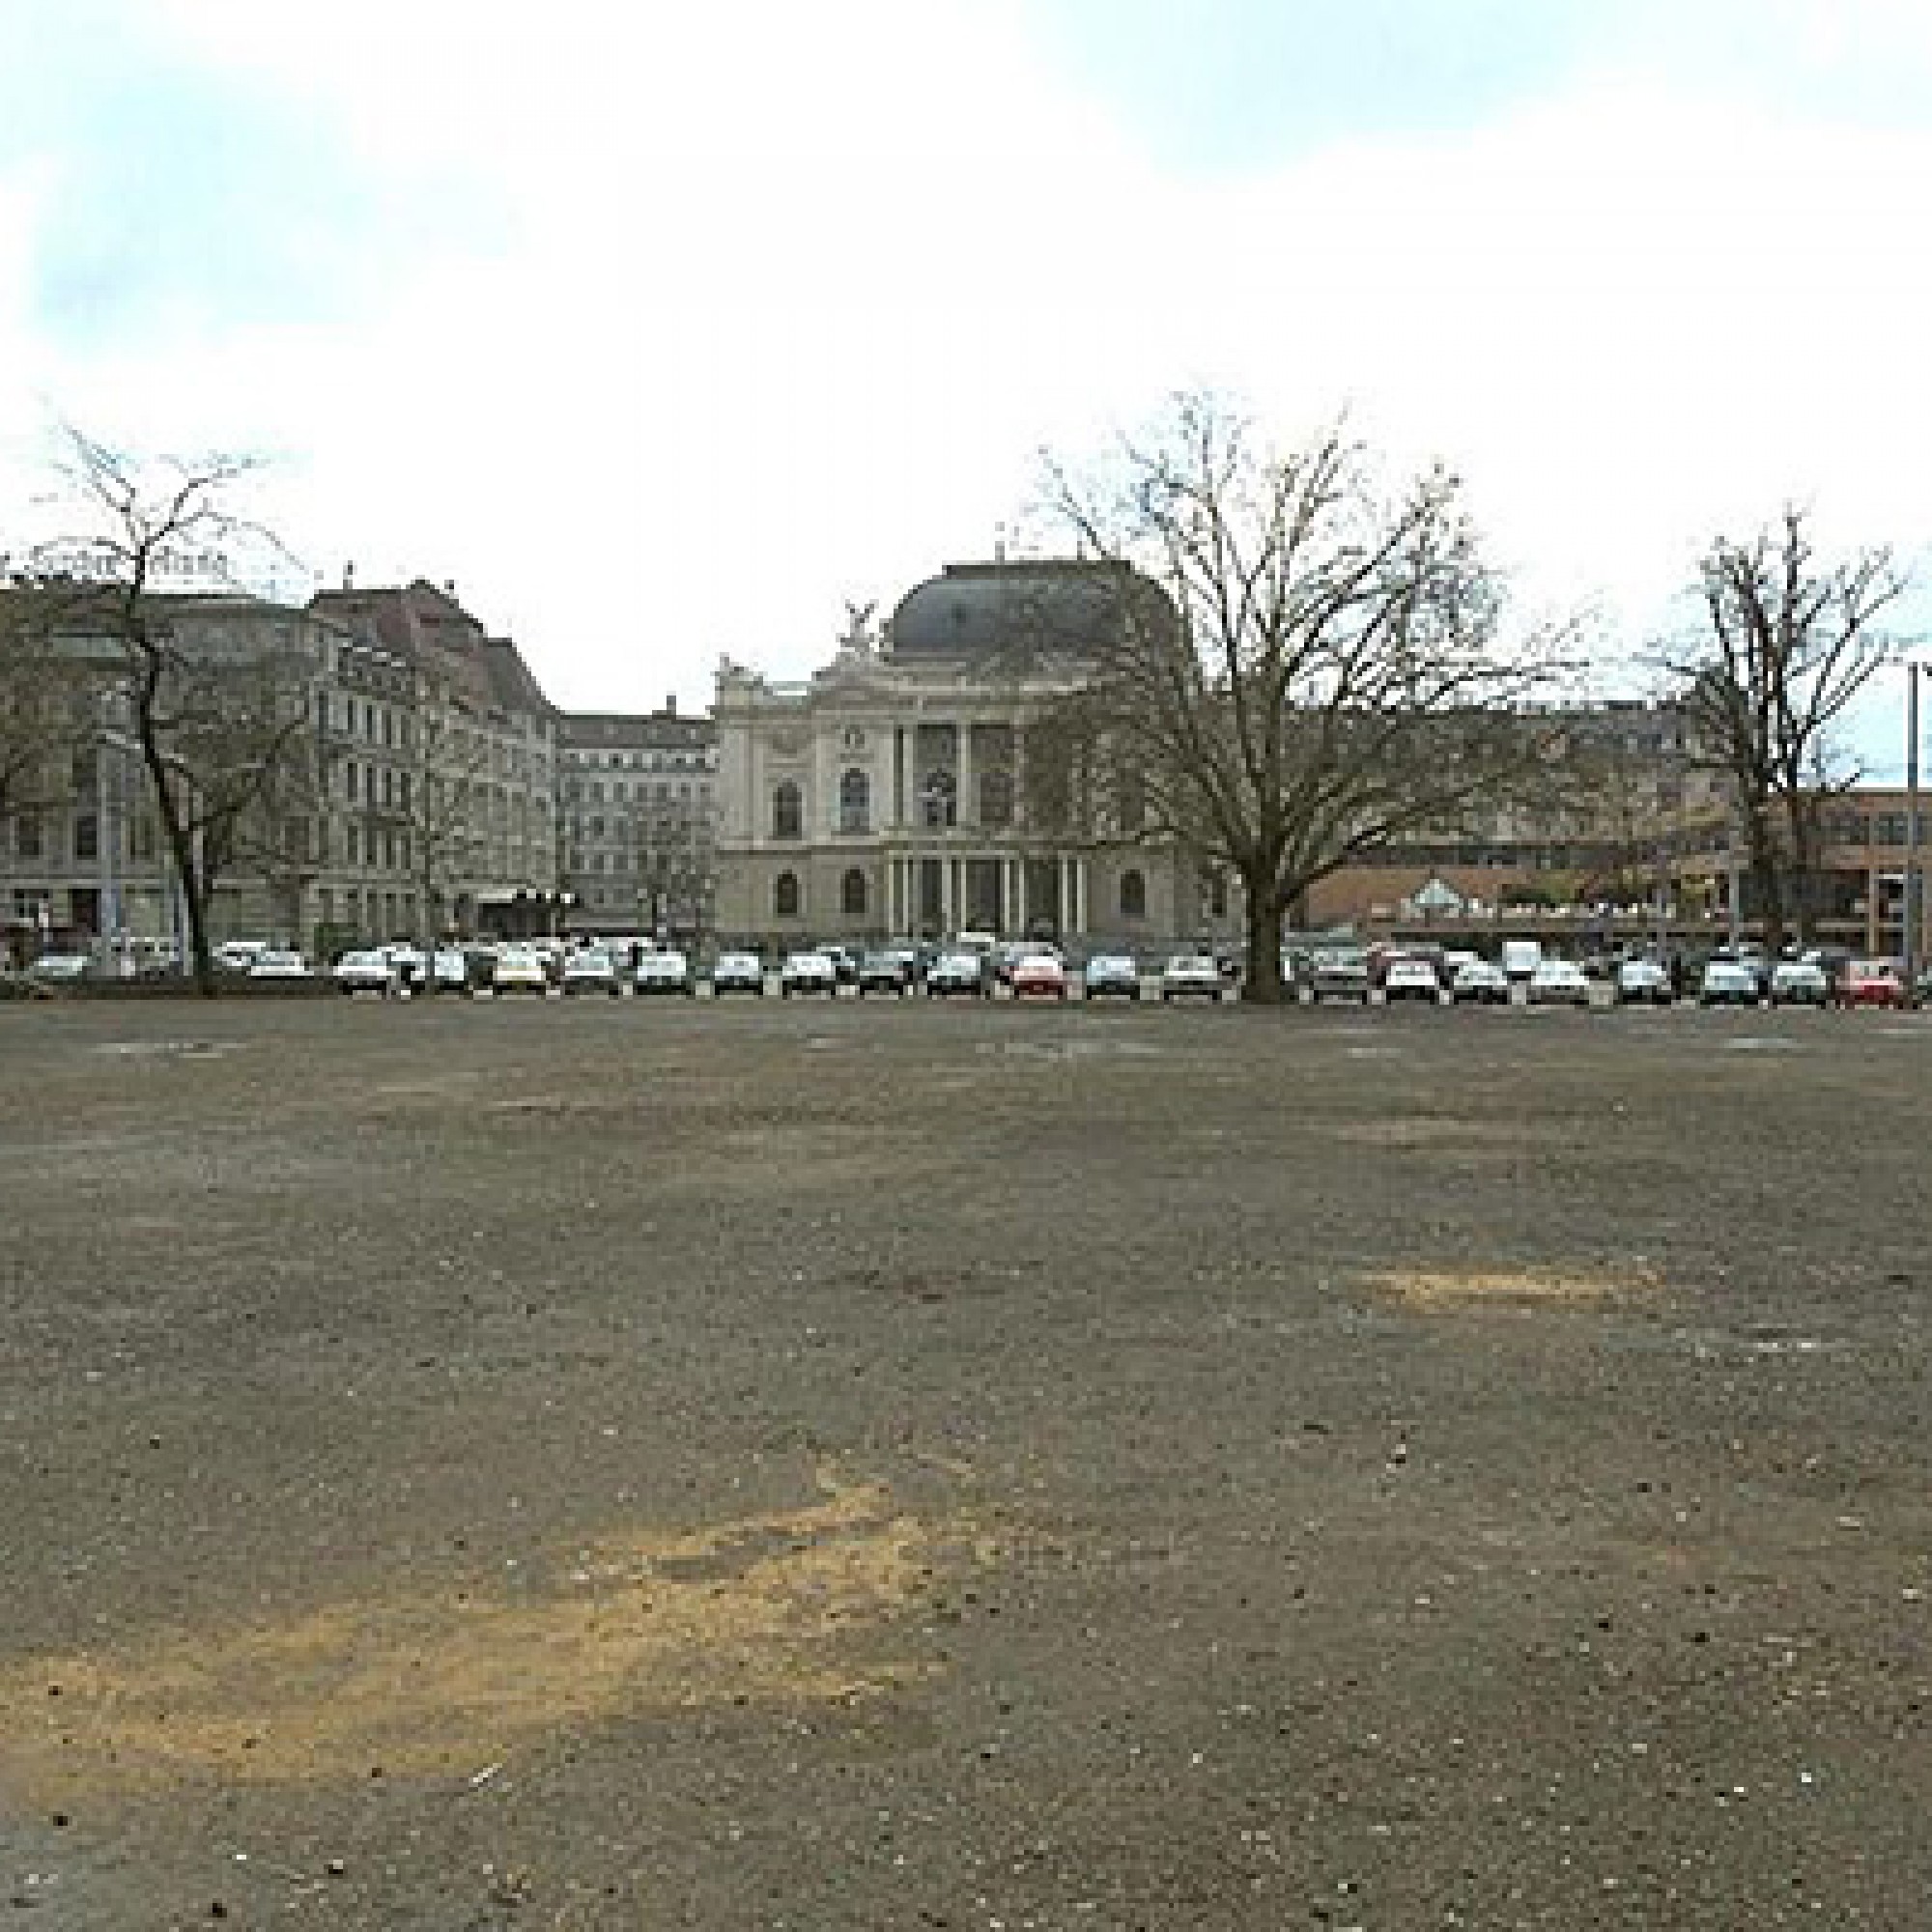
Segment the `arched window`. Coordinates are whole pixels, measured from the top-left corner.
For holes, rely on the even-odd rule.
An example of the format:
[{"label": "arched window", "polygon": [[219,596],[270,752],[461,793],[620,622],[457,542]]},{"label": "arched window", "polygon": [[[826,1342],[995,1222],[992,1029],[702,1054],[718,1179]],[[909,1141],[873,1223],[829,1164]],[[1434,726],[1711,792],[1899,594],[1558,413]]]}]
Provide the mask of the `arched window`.
[{"label": "arched window", "polygon": [[778,875],[774,885],[774,909],[776,917],[782,919],[794,919],[800,916],[801,904],[801,893],[799,878],[794,872],[787,870]]},{"label": "arched window", "polygon": [[866,872],[858,867],[851,867],[844,872],[841,884],[841,912],[848,917],[863,917],[867,914],[868,891]]},{"label": "arched window", "polygon": [[1135,867],[1122,873],[1120,884],[1120,912],[1122,920],[1143,921],[1147,915],[1147,893],[1144,873]]},{"label": "arched window", "polygon": [[839,785],[839,831],[843,834],[863,834],[868,830],[870,781],[865,770],[850,768],[843,773]]},{"label": "arched window", "polygon": [[803,836],[803,813],[801,789],[795,781],[783,781],[775,787],[772,800],[772,835],[776,839],[800,839]]}]

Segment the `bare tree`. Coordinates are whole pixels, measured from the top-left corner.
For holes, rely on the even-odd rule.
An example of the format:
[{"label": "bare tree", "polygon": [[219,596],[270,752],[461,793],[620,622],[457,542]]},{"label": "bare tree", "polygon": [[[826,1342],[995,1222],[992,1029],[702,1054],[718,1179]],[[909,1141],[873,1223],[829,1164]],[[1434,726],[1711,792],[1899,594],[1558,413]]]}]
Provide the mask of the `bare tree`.
[{"label": "bare tree", "polygon": [[208,915],[216,882],[245,848],[247,824],[287,755],[309,726],[302,684],[290,662],[258,654],[235,662],[191,648],[156,587],[166,576],[190,564],[204,576],[229,580],[237,545],[273,545],[265,531],[231,508],[231,497],[253,465],[231,457],[144,466],[70,428],[67,475],[87,526],[42,549],[41,574],[62,584],[68,606],[62,620],[100,639],[120,654],[130,727],[183,895],[192,971],[204,993],[215,988]]},{"label": "bare tree", "polygon": [[1125,445],[1109,482],[1090,486],[1050,461],[1047,504],[1089,556],[1119,563],[1115,648],[1029,731],[1026,753],[1030,811],[1175,844],[1236,874],[1246,894],[1246,998],[1270,1004],[1281,997],[1280,944],[1285,911],[1320,879],[1407,836],[1455,829],[1541,780],[1539,734],[1520,707],[1548,688],[1558,668],[1552,636],[1504,643],[1499,579],[1483,557],[1455,476],[1431,468],[1391,499],[1377,493],[1367,451],[1337,430],[1285,456],[1264,448],[1248,426],[1208,398],[1182,397],[1156,440]]},{"label": "bare tree", "polygon": [[71,792],[73,758],[93,740],[96,728],[96,691],[85,668],[58,648],[58,597],[30,575],[11,570],[0,557],[0,826],[62,804]]},{"label": "bare tree", "polygon": [[1819,558],[1811,536],[1809,511],[1787,505],[1776,522],[1746,540],[1716,539],[1699,565],[1697,586],[1707,621],[1695,641],[1669,655],[1668,668],[1682,679],[1699,762],[1722,775],[1731,795],[1747,870],[1768,945],[1776,950],[1793,924],[1802,938],[1808,924],[1822,841],[1822,815],[1828,799],[1858,781],[1859,771],[1837,740],[1836,729],[1855,698],[1896,651],[1896,640],[1881,627],[1884,615],[1904,594],[1909,581],[1888,549],[1866,550],[1835,563]]},{"label": "bare tree", "polygon": [[[455,889],[475,867],[490,760],[490,740],[466,711],[456,693],[422,669],[417,670],[412,705],[413,757],[401,814],[410,844],[412,868],[416,880],[425,941],[431,951],[451,923]],[[433,971],[426,981],[434,991]]]}]

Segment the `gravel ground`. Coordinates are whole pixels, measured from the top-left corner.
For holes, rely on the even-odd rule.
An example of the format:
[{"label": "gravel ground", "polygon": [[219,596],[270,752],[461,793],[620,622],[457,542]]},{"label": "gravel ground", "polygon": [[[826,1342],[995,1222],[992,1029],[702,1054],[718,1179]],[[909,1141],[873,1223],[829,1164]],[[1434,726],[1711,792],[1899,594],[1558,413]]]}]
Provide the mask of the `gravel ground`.
[{"label": "gravel ground", "polygon": [[0,1919],[64,1928],[964,1928],[1916,1927],[1932,1923],[1932,1519],[1927,1395],[1932,1019],[1876,1014],[1297,1010],[245,1001],[0,1007]]}]

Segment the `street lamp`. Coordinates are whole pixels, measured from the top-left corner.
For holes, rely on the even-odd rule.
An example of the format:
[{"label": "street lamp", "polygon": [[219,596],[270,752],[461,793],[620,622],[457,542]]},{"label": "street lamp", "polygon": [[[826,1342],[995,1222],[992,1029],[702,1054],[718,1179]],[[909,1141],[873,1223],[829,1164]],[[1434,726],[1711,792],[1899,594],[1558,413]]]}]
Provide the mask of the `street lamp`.
[{"label": "street lamp", "polygon": [[1902,954],[1907,1004],[1918,1005],[1918,979],[1921,931],[1921,896],[1918,856],[1919,835],[1919,758],[1918,663],[1907,664],[1907,809],[1903,905],[1904,926]]}]

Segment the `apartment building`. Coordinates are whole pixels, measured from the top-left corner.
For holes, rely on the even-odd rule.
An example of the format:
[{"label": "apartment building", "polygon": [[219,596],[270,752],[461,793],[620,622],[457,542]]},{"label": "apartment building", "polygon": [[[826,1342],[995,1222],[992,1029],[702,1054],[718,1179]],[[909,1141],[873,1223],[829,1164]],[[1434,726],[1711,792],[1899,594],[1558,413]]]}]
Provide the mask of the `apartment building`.
[{"label": "apartment building", "polygon": [[583,933],[647,935],[695,941],[712,928],[714,907],[717,734],[709,718],[680,715],[674,696],[655,713],[563,713],[558,722],[563,884],[571,929]]}]

